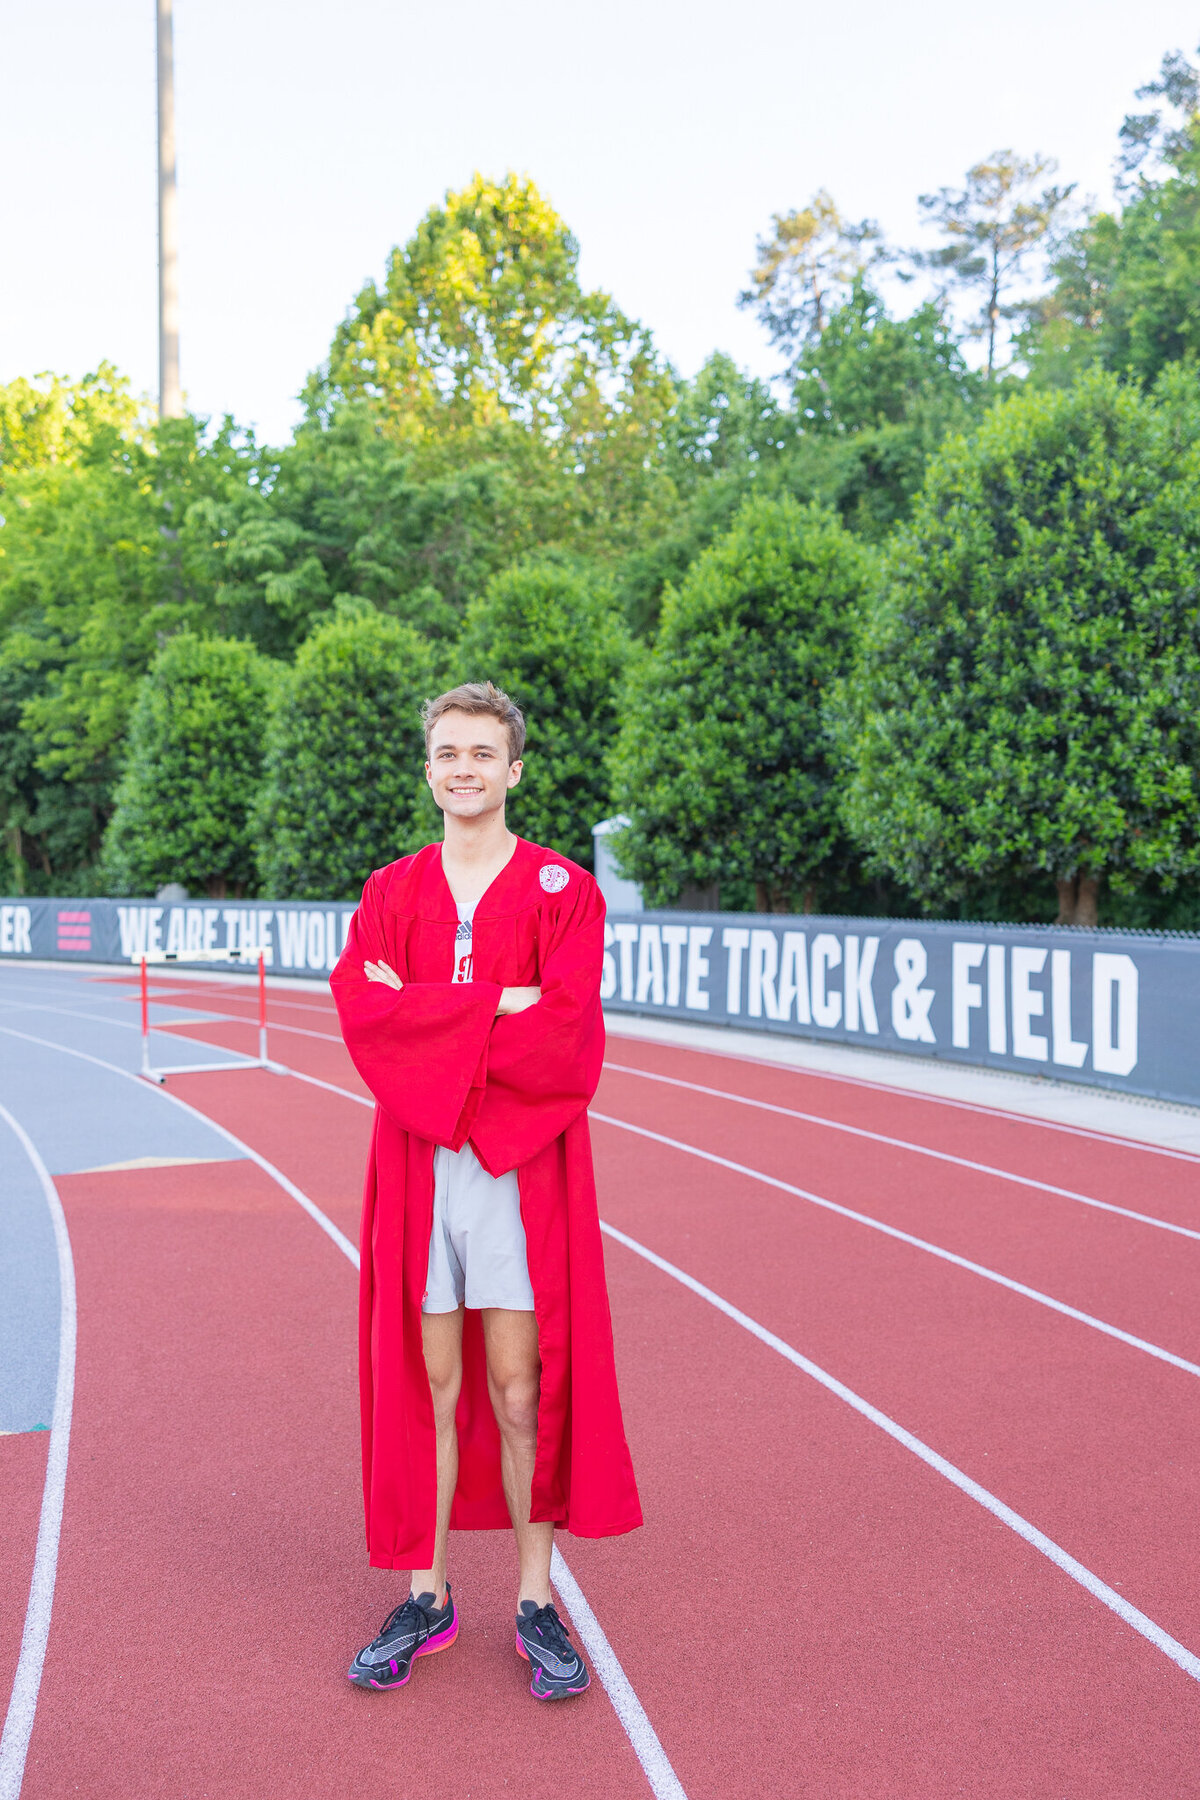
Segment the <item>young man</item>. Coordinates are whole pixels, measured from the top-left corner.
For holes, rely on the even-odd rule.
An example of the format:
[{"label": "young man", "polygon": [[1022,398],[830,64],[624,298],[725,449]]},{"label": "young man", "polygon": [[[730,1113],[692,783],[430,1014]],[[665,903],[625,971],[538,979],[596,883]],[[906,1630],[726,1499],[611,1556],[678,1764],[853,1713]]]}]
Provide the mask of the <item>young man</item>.
[{"label": "young man", "polygon": [[447,1530],[513,1527],[519,1562],[516,1648],[532,1664],[531,1694],[540,1699],[568,1698],[589,1686],[589,1672],[551,1602],[550,1565],[555,1524],[592,1537],[621,1533],[642,1522],[618,1401],[586,1111],[601,1070],[604,1040],[600,999],[604,902],[584,869],[509,832],[504,805],[521,777],[525,727],[519,708],[491,684],[470,683],[425,704],[426,778],[444,818],[444,840],[371,875],[332,983],[347,1049],[377,1102],[363,1201],[360,1341],[364,1492],[371,1565],[411,1570],[411,1591],[349,1667],[351,1681],[379,1689],[407,1683],[415,1658],[453,1643],[459,1620],[446,1576]]}]

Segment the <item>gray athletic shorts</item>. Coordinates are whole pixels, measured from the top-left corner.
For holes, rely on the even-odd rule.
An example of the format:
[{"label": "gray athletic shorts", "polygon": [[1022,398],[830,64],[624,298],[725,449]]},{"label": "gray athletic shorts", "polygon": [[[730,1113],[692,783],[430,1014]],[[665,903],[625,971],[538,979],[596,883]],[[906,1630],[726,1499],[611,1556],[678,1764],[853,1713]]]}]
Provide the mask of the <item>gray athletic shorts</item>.
[{"label": "gray athletic shorts", "polygon": [[521,1217],[518,1180],[515,1170],[493,1179],[481,1166],[469,1144],[457,1153],[439,1145],[434,1156],[434,1205],[423,1313],[451,1313],[462,1305],[472,1308],[496,1307],[534,1311],[534,1298],[528,1272],[525,1235]]}]

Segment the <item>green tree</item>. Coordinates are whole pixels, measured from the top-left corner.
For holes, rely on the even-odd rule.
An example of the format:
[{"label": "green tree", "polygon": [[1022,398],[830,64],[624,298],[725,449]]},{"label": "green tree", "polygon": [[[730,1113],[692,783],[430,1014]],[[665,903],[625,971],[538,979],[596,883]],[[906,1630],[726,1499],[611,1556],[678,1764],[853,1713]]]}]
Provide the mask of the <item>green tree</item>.
[{"label": "green tree", "polygon": [[591,572],[562,558],[542,557],[528,560],[494,578],[483,597],[470,606],[455,654],[456,680],[491,680],[511,694],[526,714],[528,734],[525,771],[508,804],[513,827],[532,840],[548,845],[590,868],[592,860],[592,827],[612,811],[606,759],[616,730],[618,688],[630,650],[619,612],[606,586]]},{"label": "green tree", "polygon": [[948,323],[936,304],[927,303],[902,320],[890,317],[881,298],[862,280],[856,280],[845,303],[837,308],[801,365],[794,392],[800,428],[783,462],[782,481],[799,497],[834,505],[851,528],[873,540],[881,540],[907,512],[922,482],[928,458],[950,431],[967,428],[983,408],[983,379],[968,369]]},{"label": "green tree", "polygon": [[128,380],[120,375],[107,361],[77,384],[48,372],[29,379],[21,377],[0,386],[0,488],[20,474],[54,465],[77,464],[101,441],[135,436],[149,428],[129,390]]},{"label": "green tree", "polygon": [[620,563],[616,573],[617,592],[629,623],[638,635],[654,632],[666,584],[678,584],[695,558],[724,530],[753,487],[774,484],[796,437],[796,415],[778,403],[768,384],[738,369],[729,356],[715,352],[692,380],[680,383],[663,431],[659,464],[670,494],[655,525]]},{"label": "green tree", "polygon": [[749,287],[739,297],[739,305],[755,310],[772,340],[792,359],[821,336],[833,311],[843,303],[852,286],[883,254],[880,228],[870,220],[852,221],[842,215],[827,190],[819,190],[805,208],[773,216],[771,233],[759,241]]},{"label": "green tree", "polygon": [[971,334],[987,342],[987,379],[995,373],[1001,322],[1027,316],[1032,301],[1013,295],[1031,255],[1043,245],[1071,196],[1073,187],[1038,186],[1046,176],[1054,173],[1058,165],[1043,156],[1023,160],[1010,150],[1002,150],[968,170],[963,189],[944,188],[920,197],[919,206],[945,239],[940,248],[917,257],[926,267],[943,270],[952,283],[981,297],[980,313],[970,327]]},{"label": "green tree", "polygon": [[84,785],[69,782],[58,773],[46,775],[38,767],[35,741],[22,724],[25,706],[38,690],[37,673],[7,663],[0,653],[0,819],[5,841],[8,886],[12,892],[61,895],[95,893],[97,882],[94,865],[109,808],[97,808],[94,794]]},{"label": "green tree", "polygon": [[868,570],[868,554],[830,511],[754,495],[729,530],[697,560],[678,590],[668,590],[655,647],[635,660],[613,762],[616,802],[633,820],[620,839],[620,862],[657,903],[671,901],[690,886],[752,884],[759,909],[791,910],[798,900],[810,911],[822,891],[845,882],[850,858],[837,804],[837,779],[824,718],[825,696],[852,656],[858,602]]},{"label": "green tree", "polygon": [[880,295],[863,280],[857,280],[846,301],[833,314],[796,379],[795,398],[806,430],[822,429],[848,434],[906,422],[922,404],[932,399],[944,412],[959,414],[977,398],[980,380],[967,368],[955,336],[942,311],[930,301],[904,319],[891,318]]},{"label": "green tree", "polygon": [[1135,90],[1136,98],[1166,102],[1147,113],[1126,116],[1119,135],[1121,147],[1117,164],[1117,185],[1122,188],[1145,179],[1146,163],[1175,164],[1189,155],[1194,146],[1196,120],[1200,113],[1200,72],[1181,51],[1166,53],[1157,78]]},{"label": "green tree", "polygon": [[[0,516],[0,594],[11,576],[14,546],[19,562],[21,537],[44,536],[51,527],[45,509],[37,509],[31,530],[21,530],[40,485],[36,477],[49,475],[50,490],[56,492],[55,473],[102,461],[129,438],[144,438],[150,426],[130,394],[128,382],[107,362],[75,384],[48,372],[0,385],[0,495],[14,527],[6,532]],[[7,659],[2,641],[6,622],[0,622],[0,828],[7,852],[8,880],[15,891],[82,891],[95,884],[80,846],[96,851],[104,814],[60,775],[39,770],[35,740],[24,727],[25,706],[42,691],[38,668]]]},{"label": "green tree", "polygon": [[204,637],[185,631],[168,640],[139,684],[114,810],[104,844],[104,872],[111,892],[146,893],[171,880],[215,898],[254,892],[256,874],[251,813],[262,776],[267,714],[274,669],[248,642]]},{"label": "green tree", "polygon": [[394,441],[367,400],[339,405],[325,425],[306,423],[279,456],[267,502],[250,512],[227,544],[221,599],[224,617],[275,655],[292,655],[320,617],[329,612],[338,596],[358,596],[436,639],[454,638],[469,598],[482,591],[489,577],[532,545],[554,539],[571,498],[522,431],[481,432],[472,439],[472,461],[430,469],[419,452]]},{"label": "green tree", "polygon": [[307,399],[312,420],[327,424],[345,401],[367,399],[393,441],[417,451],[423,476],[471,466],[497,453],[525,465],[521,475],[556,489],[560,511],[554,541],[579,548],[624,548],[655,501],[654,454],[674,391],[673,376],[659,361],[650,334],[603,293],[584,291],[578,279],[578,246],[561,218],[531,182],[512,175],[497,183],[477,174],[466,187],[429,211],[408,243],[392,251],[382,287],[367,283],[335,336],[329,359],[308,384]]},{"label": "green tree", "polygon": [[441,673],[433,646],[410,626],[376,612],[362,599],[340,602],[301,647],[279,685],[269,723],[265,777],[258,806],[258,855],[262,891],[271,898],[354,899],[372,870],[416,849],[432,835],[433,812],[422,776],[424,750],[419,705],[441,685]]},{"label": "green tree", "polygon": [[1149,882],[1169,893],[1200,867],[1200,413],[1181,371],[1153,398],[1097,372],[1066,393],[1023,393],[994,408],[973,438],[952,439],[933,462],[910,524],[898,530],[839,712],[839,735],[852,774],[846,790],[846,820],[865,853],[904,882],[929,911],[944,913],[990,884],[1023,885],[1026,916],[1040,904],[1030,882],[1055,883],[1061,923],[1094,922],[1102,880],[1118,899]]},{"label": "green tree", "polygon": [[24,749],[1,758],[11,771],[0,804],[10,838],[18,832],[22,857],[61,887],[95,860],[110,812],[118,761],[138,683],[166,639],[181,629],[228,630],[219,600],[227,538],[248,512],[261,505],[262,455],[229,424],[207,438],[199,421],[167,420],[148,435],[122,435],[107,421],[78,453],[30,466],[6,483],[0,541],[0,690],[19,708],[17,728],[32,749],[32,769]]},{"label": "green tree", "polygon": [[585,291],[577,278],[578,247],[563,221],[532,183],[511,175],[496,183],[478,175],[426,215],[409,241],[391,252],[384,281],[365,285],[335,335],[329,358],[307,383],[307,420],[279,459],[265,507],[251,514],[229,545],[225,598],[232,624],[277,654],[290,654],[340,595],[359,596],[437,639],[456,636],[466,604],[500,570],[531,551],[554,547],[617,565],[666,522],[678,504],[660,452],[677,385],[646,332],[605,294]]},{"label": "green tree", "polygon": [[1021,347],[1038,385],[1063,386],[1094,364],[1151,382],[1167,364],[1200,353],[1200,74],[1179,52],[1165,57],[1159,79],[1140,88],[1137,95],[1166,102],[1148,113],[1125,118],[1119,166],[1124,206],[1097,213],[1064,239],[1053,264],[1054,286],[1035,311]]},{"label": "green tree", "polygon": [[636,633],[654,632],[665,586],[680,584],[690,564],[725,530],[752,491],[835,507],[849,528],[872,540],[882,540],[909,508],[923,479],[927,459],[950,431],[968,427],[986,403],[983,378],[968,369],[948,322],[935,303],[923,305],[906,318],[894,319],[864,278],[857,278],[844,301],[830,312],[819,338],[798,355],[792,407],[781,405],[766,384],[738,370],[728,357],[715,354],[692,381],[681,384],[664,432],[661,466],[676,498],[662,525],[620,564],[616,588]]}]

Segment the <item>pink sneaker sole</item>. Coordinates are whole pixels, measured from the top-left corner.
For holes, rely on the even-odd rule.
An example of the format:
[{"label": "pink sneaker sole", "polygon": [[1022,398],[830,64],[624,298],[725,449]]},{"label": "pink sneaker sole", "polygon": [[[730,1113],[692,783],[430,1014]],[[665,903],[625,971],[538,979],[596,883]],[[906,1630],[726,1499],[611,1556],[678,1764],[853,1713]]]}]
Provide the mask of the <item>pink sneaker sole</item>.
[{"label": "pink sneaker sole", "polygon": [[[378,1691],[390,1691],[406,1685],[412,1679],[413,1667],[418,1657],[445,1649],[455,1641],[458,1634],[458,1618],[457,1612],[450,1625],[437,1634],[429,1638],[414,1653],[411,1659],[408,1671],[402,1679],[386,1683],[372,1680],[365,1684],[350,1678],[353,1685],[359,1686],[368,1685]],[[397,1665],[393,1660],[392,1667],[396,1671]]]},{"label": "pink sneaker sole", "polygon": [[[537,1700],[543,1702],[572,1697],[587,1691],[590,1686],[590,1672],[588,1678],[582,1687],[563,1693],[558,1694],[538,1692],[532,1681],[529,1690],[532,1696]],[[529,1665],[530,1659],[518,1632],[515,1639],[515,1647],[518,1655]]]}]

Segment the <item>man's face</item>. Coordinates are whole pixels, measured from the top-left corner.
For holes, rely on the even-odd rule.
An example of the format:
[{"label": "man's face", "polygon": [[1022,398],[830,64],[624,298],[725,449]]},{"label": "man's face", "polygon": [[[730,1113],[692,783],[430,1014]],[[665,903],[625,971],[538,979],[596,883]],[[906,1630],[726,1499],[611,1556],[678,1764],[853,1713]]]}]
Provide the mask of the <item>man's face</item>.
[{"label": "man's face", "polygon": [[476,818],[503,808],[507,793],[520,780],[523,764],[519,761],[509,762],[508,734],[504,725],[492,716],[450,711],[438,719],[431,734],[429,758],[424,770],[436,803],[443,812],[464,819]]}]

